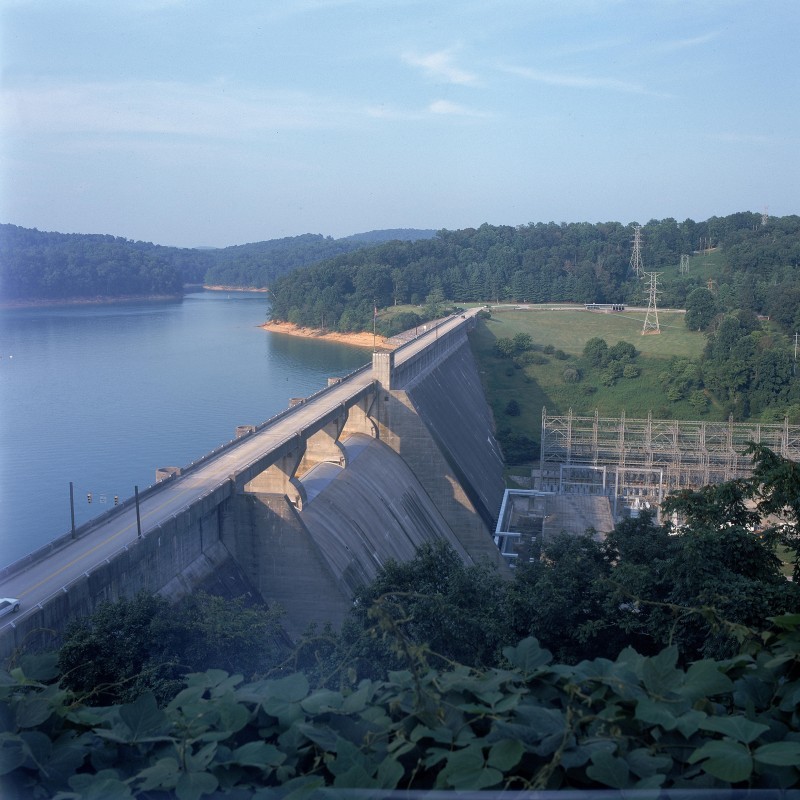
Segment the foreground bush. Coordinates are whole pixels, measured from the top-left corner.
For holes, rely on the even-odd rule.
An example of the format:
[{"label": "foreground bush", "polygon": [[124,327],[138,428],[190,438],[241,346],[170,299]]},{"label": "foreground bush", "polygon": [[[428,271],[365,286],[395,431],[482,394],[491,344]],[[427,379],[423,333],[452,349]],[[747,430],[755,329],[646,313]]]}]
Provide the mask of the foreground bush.
[{"label": "foreground bush", "polygon": [[189,675],[185,688],[163,709],[148,692],[129,704],[90,709],[52,680],[56,673],[53,659],[29,657],[9,673],[0,673],[0,713],[7,729],[0,737],[5,796],[108,798],[153,797],[162,791],[189,800],[220,790],[225,797],[275,797],[269,786],[304,797],[321,787],[444,789],[524,788],[791,787],[800,782],[800,630],[800,614],[775,618],[773,632],[749,640],[752,651],[724,661],[702,660],[681,669],[674,646],[648,658],[626,648],[615,660],[597,659],[570,666],[555,663],[533,638],[504,650],[505,668],[428,670],[422,657],[413,669],[393,672],[383,681],[363,680],[353,691],[312,690],[302,672],[250,684],[219,669]]}]

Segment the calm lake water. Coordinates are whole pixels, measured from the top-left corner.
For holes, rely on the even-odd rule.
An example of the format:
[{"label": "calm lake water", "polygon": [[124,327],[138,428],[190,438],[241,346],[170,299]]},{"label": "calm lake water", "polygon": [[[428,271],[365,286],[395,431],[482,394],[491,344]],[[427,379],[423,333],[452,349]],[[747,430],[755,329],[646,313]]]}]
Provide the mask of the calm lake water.
[{"label": "calm lake water", "polygon": [[372,354],[366,349],[269,333],[259,328],[269,311],[264,293],[198,292],[176,302],[13,310],[0,310],[0,567],[70,530],[69,483],[74,482],[76,525],[108,510],[117,495],[122,499],[153,483],[157,467],[184,466],[233,437],[238,424],[258,424],[288,406],[290,397],[306,396],[324,387],[329,376],[341,376],[368,362]]}]

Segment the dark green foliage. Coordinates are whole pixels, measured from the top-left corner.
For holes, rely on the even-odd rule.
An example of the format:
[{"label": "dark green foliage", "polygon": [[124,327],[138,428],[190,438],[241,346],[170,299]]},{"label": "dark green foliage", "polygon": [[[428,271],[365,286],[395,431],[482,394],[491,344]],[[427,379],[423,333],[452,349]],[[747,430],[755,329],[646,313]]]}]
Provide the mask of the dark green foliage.
[{"label": "dark green foliage", "polygon": [[685,303],[686,312],[685,319],[685,323],[688,328],[695,330],[704,330],[708,328],[716,315],[717,311],[716,302],[714,296],[710,290],[703,287],[698,287],[688,294]]},{"label": "dark green foliage", "polygon": [[533,462],[539,455],[539,446],[537,442],[524,434],[516,433],[507,428],[498,430],[497,439],[503,453],[505,465],[518,465]]},{"label": "dark green foliage", "polygon": [[583,352],[583,357],[588,361],[591,366],[598,367],[605,365],[608,356],[608,345],[606,341],[599,337],[593,337],[586,342]]},{"label": "dark green foliage", "polygon": [[383,336],[390,337],[409,330],[422,326],[424,321],[422,316],[413,312],[402,312],[392,316],[387,323],[379,319],[377,325],[377,333]]},{"label": "dark green foliage", "polygon": [[533,345],[532,337],[528,334],[523,332],[519,332],[512,338],[514,350],[517,354],[520,354],[530,350]]},{"label": "dark green foliage", "polygon": [[503,358],[510,358],[514,355],[515,349],[512,339],[508,337],[499,337],[495,343],[495,352],[498,357]]},{"label": "dark green foliage", "polygon": [[184,281],[184,270],[192,271],[193,251],[183,251],[111,236],[48,233],[0,224],[0,302],[46,299],[50,301],[113,296],[175,296],[181,294]]},{"label": "dark green foliage", "polygon": [[65,686],[90,698],[90,702],[97,704],[130,700],[146,690],[153,691],[161,700],[170,698],[180,685],[180,680],[187,672],[215,667],[244,673],[249,676],[266,670],[284,655],[279,613],[259,606],[248,606],[242,599],[230,600],[197,592],[172,608],[161,598],[143,593],[134,599],[101,604],[90,619],[72,623],[67,630],[58,656]]},{"label": "dark green foliage", "polygon": [[342,632],[340,646],[359,676],[384,677],[389,670],[405,668],[416,658],[424,656],[431,665],[441,665],[453,661],[478,667],[496,663],[501,646],[509,641],[509,632],[502,622],[505,581],[488,565],[465,566],[461,557],[444,542],[421,546],[412,562],[389,562],[377,579],[357,593],[354,609]]},{"label": "dark green foliage", "polygon": [[607,355],[607,360],[625,363],[632,362],[639,354],[634,345],[624,340],[620,340],[614,345],[608,348]]},{"label": "dark green foliage", "polygon": [[521,410],[518,400],[512,399],[507,403],[505,408],[504,413],[509,416],[520,416]]},{"label": "dark green foliage", "polygon": [[371,244],[398,239],[409,240],[429,238],[433,232],[409,230],[380,231],[336,240],[316,233],[222,248],[193,249],[167,247],[102,235],[46,233],[10,225],[0,225],[0,299],[4,301],[25,300],[66,300],[80,298],[167,295],[180,295],[184,282],[243,287],[269,287],[281,274],[339,255],[350,253]]},{"label": "dark green foliage", "polygon": [[302,672],[251,684],[218,669],[188,676],[185,689],[162,709],[148,692],[129,704],[90,709],[52,680],[46,664],[30,659],[10,673],[0,673],[0,713],[4,720],[2,776],[5,797],[142,798],[168,796],[191,800],[219,791],[233,797],[271,797],[270,787],[280,787],[280,796],[309,796],[326,786],[341,792],[369,789],[380,794],[392,789],[477,791],[581,789],[654,790],[660,789],[791,788],[800,782],[800,728],[797,711],[800,615],[779,617],[752,652],[724,661],[705,659],[680,667],[675,646],[647,657],[627,648],[614,658],[585,660],[574,666],[559,664],[533,637],[503,649],[504,667],[473,670],[460,666],[431,669],[424,659],[415,659],[411,669],[395,671],[382,680],[364,680],[349,689],[313,689]]},{"label": "dark green foliage", "polygon": [[800,585],[800,468],[797,463],[782,457],[760,444],[752,443],[747,452],[754,458],[754,472],[749,488],[750,495],[756,499],[759,515],[776,515],[778,521],[774,528],[783,543],[793,554],[793,582]]}]

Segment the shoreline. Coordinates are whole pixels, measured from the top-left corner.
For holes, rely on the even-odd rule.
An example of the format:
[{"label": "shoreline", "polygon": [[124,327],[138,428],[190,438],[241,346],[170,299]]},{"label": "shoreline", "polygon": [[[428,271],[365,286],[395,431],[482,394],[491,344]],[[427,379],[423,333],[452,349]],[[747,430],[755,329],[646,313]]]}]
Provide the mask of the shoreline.
[{"label": "shoreline", "polygon": [[170,302],[181,301],[185,295],[181,294],[171,295],[151,295],[147,296],[139,295],[111,296],[78,297],[66,298],[46,298],[18,300],[0,301],[0,310],[7,310],[33,308],[62,307],[94,305],[107,305],[142,302]]},{"label": "shoreline", "polygon": [[257,326],[269,332],[282,334],[310,339],[325,340],[365,348],[394,349],[395,345],[383,336],[374,336],[370,332],[349,333],[343,333],[299,326],[293,323],[270,320],[264,324]]}]

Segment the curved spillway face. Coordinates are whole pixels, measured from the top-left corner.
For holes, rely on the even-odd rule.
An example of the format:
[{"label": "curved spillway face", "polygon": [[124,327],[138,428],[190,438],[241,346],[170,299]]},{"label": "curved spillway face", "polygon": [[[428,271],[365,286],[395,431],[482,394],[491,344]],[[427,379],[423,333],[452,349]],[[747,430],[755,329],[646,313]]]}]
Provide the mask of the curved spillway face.
[{"label": "curved spillway face", "polygon": [[389,560],[406,561],[413,559],[418,547],[426,542],[447,540],[468,564],[472,561],[405,462],[387,446],[378,440],[362,434],[354,434],[343,442],[347,456],[347,468],[321,463],[302,478],[309,498],[299,515],[334,576],[345,584],[351,592],[374,579],[383,565]]}]

